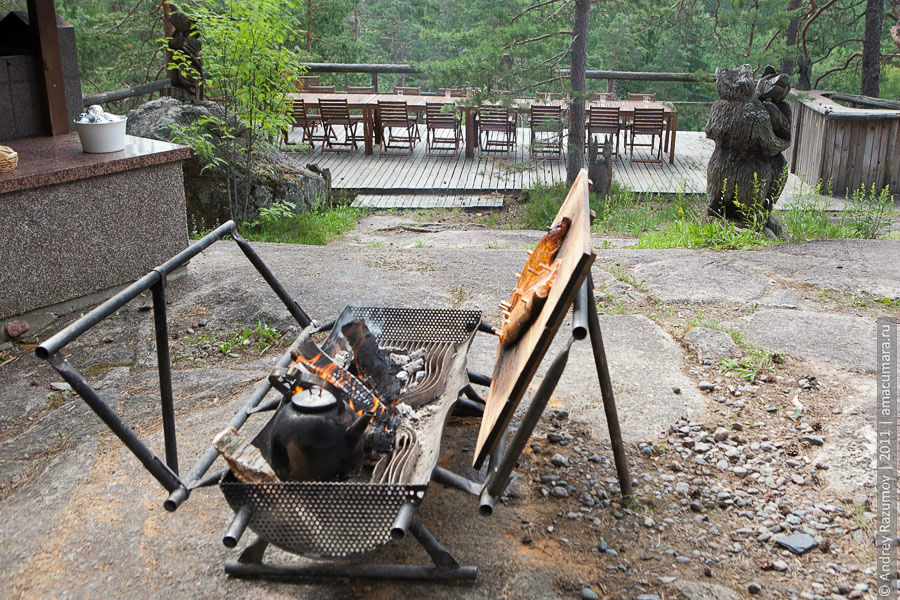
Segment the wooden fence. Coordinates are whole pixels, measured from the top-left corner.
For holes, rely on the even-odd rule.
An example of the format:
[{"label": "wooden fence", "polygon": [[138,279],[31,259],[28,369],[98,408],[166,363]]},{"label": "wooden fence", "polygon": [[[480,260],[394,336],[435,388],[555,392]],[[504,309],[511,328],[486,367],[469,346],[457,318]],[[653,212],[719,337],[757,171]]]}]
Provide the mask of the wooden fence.
[{"label": "wooden fence", "polygon": [[788,149],[791,172],[803,177],[811,184],[831,181],[831,188],[836,195],[844,195],[863,186],[869,187],[873,185],[878,189],[888,186],[892,193],[900,193],[900,110],[884,110],[849,108],[834,102],[824,92],[811,91],[808,97],[792,103],[793,113],[792,147]]}]

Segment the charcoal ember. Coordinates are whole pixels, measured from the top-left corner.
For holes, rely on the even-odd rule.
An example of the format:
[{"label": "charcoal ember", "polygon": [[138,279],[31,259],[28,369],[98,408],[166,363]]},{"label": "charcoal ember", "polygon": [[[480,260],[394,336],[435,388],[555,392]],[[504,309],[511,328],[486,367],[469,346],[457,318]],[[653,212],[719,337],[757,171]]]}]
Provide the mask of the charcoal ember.
[{"label": "charcoal ember", "polygon": [[398,367],[403,367],[411,361],[409,355],[392,352],[388,355],[390,359],[393,364]]},{"label": "charcoal ember", "polygon": [[409,373],[405,371],[401,370],[396,374],[396,378],[399,380],[404,384],[408,383],[409,379]]},{"label": "charcoal ember", "polygon": [[409,353],[409,357],[410,361],[414,361],[420,358],[424,358],[427,351],[424,347]]},{"label": "charcoal ember", "polygon": [[341,329],[343,335],[351,345],[354,363],[359,377],[384,403],[389,404],[395,400],[400,394],[401,385],[393,373],[390,361],[382,352],[378,345],[377,340],[367,327],[362,319],[354,319],[344,325]]},{"label": "charcoal ember", "polygon": [[415,375],[414,383],[418,385],[419,384],[424,380],[426,374],[425,370],[420,370],[422,371],[418,371]]},{"label": "charcoal ember", "polygon": [[352,352],[344,350],[346,351],[340,351],[334,354],[334,362],[342,367],[346,367],[353,362],[353,357]]},{"label": "charcoal ember", "polygon": [[403,370],[410,374],[416,373],[418,371],[424,370],[425,366],[424,358],[419,358],[414,360],[403,366]]}]

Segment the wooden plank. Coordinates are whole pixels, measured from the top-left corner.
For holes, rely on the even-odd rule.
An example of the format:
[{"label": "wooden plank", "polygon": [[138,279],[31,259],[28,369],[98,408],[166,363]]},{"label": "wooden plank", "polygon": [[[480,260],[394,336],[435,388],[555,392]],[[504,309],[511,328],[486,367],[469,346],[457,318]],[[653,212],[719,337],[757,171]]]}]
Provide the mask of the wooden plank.
[{"label": "wooden plank", "polygon": [[52,136],[67,134],[70,130],[61,62],[56,14],[53,0],[28,0],[29,21],[36,29],[39,40],[39,48],[42,67],[41,79],[44,91],[43,106],[46,121]]},{"label": "wooden plank", "polygon": [[514,412],[525,392],[570,307],[596,256],[590,242],[590,227],[588,209],[588,190],[587,171],[582,169],[554,220],[555,225],[565,216],[571,219],[570,229],[557,255],[561,262],[556,282],[552,287],[545,303],[535,320],[525,331],[517,342],[507,348],[499,347],[490,389],[481,423],[473,464],[478,469],[488,454],[493,451],[498,439],[507,428]]},{"label": "wooden plank", "polygon": [[888,157],[890,161],[890,168],[888,169],[889,179],[889,185],[894,193],[900,194],[900,123],[895,121],[892,124],[889,136],[890,138],[890,148],[888,153]]}]

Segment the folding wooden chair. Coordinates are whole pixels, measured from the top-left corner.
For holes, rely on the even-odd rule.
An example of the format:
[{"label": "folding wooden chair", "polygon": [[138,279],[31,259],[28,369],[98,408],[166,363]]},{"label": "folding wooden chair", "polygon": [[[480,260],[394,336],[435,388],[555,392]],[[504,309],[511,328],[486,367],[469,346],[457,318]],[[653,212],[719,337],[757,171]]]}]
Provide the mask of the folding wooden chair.
[{"label": "folding wooden chair", "polygon": [[308,85],[304,91],[311,93],[335,93],[335,85]]},{"label": "folding wooden chair", "polygon": [[439,96],[462,97],[466,96],[466,88],[437,88],[437,95]]},{"label": "folding wooden chair", "polygon": [[[453,144],[453,154],[457,154],[462,138],[462,134],[460,120],[454,110],[445,113],[444,107],[453,105],[445,105],[441,103],[426,103],[425,119],[426,127],[426,154],[432,156],[446,155],[451,149],[446,145]],[[438,131],[452,131],[452,135],[439,134]]]},{"label": "folding wooden chair", "polygon": [[394,94],[399,95],[405,95],[416,96],[421,95],[421,91],[420,87],[394,86]]},{"label": "folding wooden chair", "polygon": [[372,94],[376,93],[374,86],[347,86],[347,93],[364,94]]},{"label": "folding wooden chair", "polygon": [[563,123],[561,106],[533,105],[530,108],[530,152],[532,157],[539,156],[545,158],[560,159],[562,154]]},{"label": "folding wooden chair", "polygon": [[557,100],[562,100],[565,98],[565,94],[557,92],[536,92],[535,95],[536,99],[541,101],[546,102]]},{"label": "folding wooden chair", "polygon": [[592,101],[614,101],[614,93],[610,92],[596,92],[592,94]]},{"label": "folding wooden chair", "polygon": [[[634,112],[634,117],[631,126],[631,133],[629,141],[630,153],[630,161],[635,162],[662,163],[662,156],[663,136],[665,119],[664,114],[664,109],[646,108],[636,108]],[[654,142],[656,135],[660,138],[659,146],[656,158],[644,159],[633,159],[633,150],[634,146],[648,146],[652,158]],[[635,137],[638,135],[650,135],[651,139],[649,144],[635,144]]]},{"label": "folding wooden chair", "polygon": [[[319,108],[319,113],[324,129],[324,138],[323,151],[351,152],[357,148],[356,141],[361,141],[362,137],[357,134],[356,128],[362,121],[362,117],[357,115],[350,115],[347,100],[343,98],[339,99],[322,99],[318,100]],[[345,131],[344,141],[340,141],[334,129],[335,126],[343,126]]]},{"label": "folding wooden chair", "polygon": [[633,101],[656,101],[656,93],[628,93],[627,99]]},{"label": "folding wooden chair", "polygon": [[315,136],[315,130],[321,122],[320,118],[314,115],[309,115],[306,110],[306,106],[303,99],[293,99],[290,104],[290,115],[291,125],[284,132],[284,146],[298,145],[289,141],[289,135],[294,128],[302,128],[303,134],[301,139],[301,143],[309,143],[310,150],[314,148],[314,141],[324,141],[325,135]]},{"label": "folding wooden chair", "polygon": [[[405,155],[411,155],[417,138],[417,131],[416,118],[409,115],[407,102],[403,101],[384,101],[378,100],[378,107],[379,119],[383,130],[382,137],[382,154]],[[400,129],[403,133],[399,134],[394,133],[396,129]]]},{"label": "folding wooden chair", "polygon": [[517,129],[516,124],[515,113],[511,114],[507,108],[499,106],[485,106],[478,111],[478,124],[479,138],[483,135],[483,139],[480,143],[481,150],[485,152],[504,152],[509,156],[516,146]]},{"label": "folding wooden chair", "polygon": [[617,107],[600,107],[590,106],[588,113],[588,119],[586,125],[586,147],[589,147],[593,135],[614,135],[616,140],[615,150],[613,154],[614,160],[617,160],[619,155],[620,135],[620,109]]},{"label": "folding wooden chair", "polygon": [[298,93],[303,92],[307,92],[310,85],[316,86],[320,85],[320,76],[300,76],[295,79],[294,84],[295,89]]}]

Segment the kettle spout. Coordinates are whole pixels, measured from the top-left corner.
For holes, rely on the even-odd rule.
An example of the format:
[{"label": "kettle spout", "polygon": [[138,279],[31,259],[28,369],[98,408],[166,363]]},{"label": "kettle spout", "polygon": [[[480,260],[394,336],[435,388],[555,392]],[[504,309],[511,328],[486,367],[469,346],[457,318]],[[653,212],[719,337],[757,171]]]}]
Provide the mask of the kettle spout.
[{"label": "kettle spout", "polygon": [[375,412],[366,412],[355,420],[346,430],[346,438],[348,447],[357,445],[360,441],[369,424],[375,416]]}]

